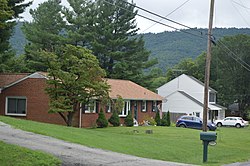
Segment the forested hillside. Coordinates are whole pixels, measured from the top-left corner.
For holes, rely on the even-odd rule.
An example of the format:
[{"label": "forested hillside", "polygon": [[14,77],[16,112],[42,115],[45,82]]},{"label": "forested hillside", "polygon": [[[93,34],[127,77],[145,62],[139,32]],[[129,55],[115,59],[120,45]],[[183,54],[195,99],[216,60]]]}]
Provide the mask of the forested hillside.
[{"label": "forested hillside", "polygon": [[[194,30],[183,30],[189,33],[194,33],[197,35],[201,35],[196,31],[203,31],[202,38],[185,33],[177,31],[169,32],[164,32],[155,34],[153,33],[139,34],[144,36],[145,44],[146,48],[151,51],[150,58],[158,58],[158,67],[165,71],[167,67],[171,67],[179,62],[182,58],[195,58],[199,55],[204,51],[206,51],[207,43],[207,39],[206,35],[207,31],[206,29],[196,29]],[[18,56],[24,52],[24,47],[27,42],[24,37],[24,35],[21,30],[22,23],[18,23],[15,28],[14,33],[11,39],[11,43]],[[222,28],[214,28],[213,33],[216,40],[224,36],[232,36],[238,34],[250,34],[250,29],[246,28],[247,29],[228,28],[230,29]]]},{"label": "forested hillside", "polygon": [[[144,34],[145,45],[147,49],[151,51],[151,58],[157,58],[159,63],[158,66],[165,71],[167,67],[171,67],[179,62],[182,58],[195,58],[199,55],[204,51],[206,51],[207,43],[207,39],[206,35],[207,31],[206,29],[198,29],[194,30],[184,30],[185,32],[192,33],[199,35],[196,31],[202,31],[203,35],[203,39],[186,33],[174,31],[175,32],[164,32],[155,34],[151,33]],[[222,28],[216,28],[212,31],[216,41],[220,38],[224,36],[232,36],[238,34],[250,34],[250,29],[244,29],[228,28],[230,29]]]}]

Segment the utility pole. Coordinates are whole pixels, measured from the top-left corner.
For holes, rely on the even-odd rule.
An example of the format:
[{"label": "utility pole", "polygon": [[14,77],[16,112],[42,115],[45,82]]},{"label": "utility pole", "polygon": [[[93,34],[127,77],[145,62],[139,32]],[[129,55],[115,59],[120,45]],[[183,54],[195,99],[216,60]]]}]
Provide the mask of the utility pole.
[{"label": "utility pole", "polygon": [[203,124],[202,128],[205,133],[207,130],[207,123],[208,105],[208,92],[210,76],[210,72],[211,58],[211,49],[212,41],[211,43],[212,31],[213,18],[214,8],[214,1],[216,0],[211,0],[210,7],[209,23],[208,34],[207,52],[206,59],[205,77],[204,98],[203,115]]}]

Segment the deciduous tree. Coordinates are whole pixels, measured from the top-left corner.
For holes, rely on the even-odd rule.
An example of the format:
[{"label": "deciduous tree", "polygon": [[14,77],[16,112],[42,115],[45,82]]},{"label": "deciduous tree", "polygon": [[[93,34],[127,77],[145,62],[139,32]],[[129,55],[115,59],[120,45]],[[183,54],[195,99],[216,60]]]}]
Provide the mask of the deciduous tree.
[{"label": "deciduous tree", "polygon": [[47,61],[49,68],[49,76],[47,92],[50,97],[50,112],[55,113],[59,113],[69,127],[72,125],[73,116],[76,112],[80,110],[80,102],[83,105],[88,104],[89,99],[98,98],[104,98],[108,96],[109,86],[103,77],[105,77],[105,71],[100,68],[98,61],[94,55],[92,55],[90,51],[86,49],[70,45],[66,45],[59,56],[54,53],[42,51],[43,56]]}]

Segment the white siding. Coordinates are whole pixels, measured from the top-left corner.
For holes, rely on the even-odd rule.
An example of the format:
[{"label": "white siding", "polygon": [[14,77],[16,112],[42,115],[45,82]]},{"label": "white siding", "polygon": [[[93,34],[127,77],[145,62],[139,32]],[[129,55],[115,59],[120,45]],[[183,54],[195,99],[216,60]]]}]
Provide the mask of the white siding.
[{"label": "white siding", "polygon": [[167,102],[165,103],[163,103],[163,112],[171,111],[169,112],[174,113],[182,113],[195,115],[196,112],[199,112],[201,118],[203,115],[203,107],[191,100],[179,92],[175,92],[167,98]]}]

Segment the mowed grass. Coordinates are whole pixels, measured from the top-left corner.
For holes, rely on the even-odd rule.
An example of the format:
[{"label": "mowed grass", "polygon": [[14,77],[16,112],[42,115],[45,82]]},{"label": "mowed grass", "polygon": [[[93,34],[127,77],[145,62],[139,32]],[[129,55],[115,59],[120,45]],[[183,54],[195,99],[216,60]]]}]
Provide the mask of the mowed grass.
[{"label": "mowed grass", "polygon": [[51,155],[49,155],[39,151],[35,151],[24,148],[19,146],[7,144],[3,142],[0,141],[0,165],[3,166],[35,166],[33,165],[40,166],[57,166],[61,165],[61,161]]},{"label": "mowed grass", "polygon": [[[203,149],[202,143],[200,140],[200,130],[171,127],[158,127],[154,126],[150,127],[110,127],[103,129],[83,129],[35,122],[0,116],[0,120],[17,128],[41,134],[84,145],[91,147],[99,148],[132,155],[148,158],[192,164],[202,165]],[[208,161],[205,165],[220,165],[229,163],[246,161],[250,159],[250,127],[238,129],[234,128],[221,128],[216,131],[218,136],[216,146],[209,146]],[[145,130],[153,130],[153,134],[146,134]]]}]

